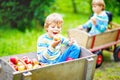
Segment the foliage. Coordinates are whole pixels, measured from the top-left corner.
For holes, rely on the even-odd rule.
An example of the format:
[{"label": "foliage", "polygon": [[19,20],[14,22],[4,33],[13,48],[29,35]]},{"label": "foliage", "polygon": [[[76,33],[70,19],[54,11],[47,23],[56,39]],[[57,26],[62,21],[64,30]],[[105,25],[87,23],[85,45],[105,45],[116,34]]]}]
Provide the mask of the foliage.
[{"label": "foliage", "polygon": [[4,25],[8,24],[12,27],[17,28],[21,30],[25,30],[25,27],[29,27],[28,28],[33,24],[31,24],[33,19],[35,19],[39,20],[40,24],[43,25],[43,23],[45,16],[49,13],[49,9],[52,4],[55,1],[53,0],[36,0],[38,1],[34,0],[0,0],[0,14],[1,12],[0,19],[0,25]]},{"label": "foliage", "polygon": [[60,12],[69,12],[74,13],[75,9],[74,11],[74,6],[76,10],[76,13],[85,13],[83,14],[87,13],[88,14],[89,13],[91,8],[90,5],[90,0],[85,0],[87,1],[81,0],[71,0],[67,1],[69,0],[64,0],[64,2],[61,0],[57,0],[54,5],[55,7],[54,11],[55,10],[56,10]]},{"label": "foliage", "polygon": [[[92,10],[91,5],[92,0],[84,0],[86,1],[82,0],[73,0],[67,1],[69,0],[64,0],[64,2],[61,0],[57,0],[55,4],[55,6],[58,11],[69,12],[80,13],[87,14],[91,14]],[[120,4],[120,0],[104,0],[106,5],[106,10],[110,11],[116,15],[119,15],[120,13],[120,7],[119,9]]]},{"label": "foliage", "polygon": [[120,15],[120,7],[119,9],[120,5],[120,0],[105,0],[106,8],[106,9],[110,11],[116,15]]}]

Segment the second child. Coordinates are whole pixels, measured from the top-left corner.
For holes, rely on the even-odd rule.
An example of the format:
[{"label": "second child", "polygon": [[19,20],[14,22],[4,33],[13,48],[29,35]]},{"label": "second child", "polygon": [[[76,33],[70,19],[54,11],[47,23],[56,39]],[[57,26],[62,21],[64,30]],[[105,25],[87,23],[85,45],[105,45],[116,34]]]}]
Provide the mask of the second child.
[{"label": "second child", "polygon": [[93,0],[92,3],[92,9],[94,13],[92,17],[89,19],[91,20],[89,20],[84,24],[80,26],[79,25],[79,29],[87,29],[85,30],[90,29],[90,31],[88,33],[92,35],[93,35],[105,32],[108,26],[108,17],[105,11],[105,5],[104,0]]}]

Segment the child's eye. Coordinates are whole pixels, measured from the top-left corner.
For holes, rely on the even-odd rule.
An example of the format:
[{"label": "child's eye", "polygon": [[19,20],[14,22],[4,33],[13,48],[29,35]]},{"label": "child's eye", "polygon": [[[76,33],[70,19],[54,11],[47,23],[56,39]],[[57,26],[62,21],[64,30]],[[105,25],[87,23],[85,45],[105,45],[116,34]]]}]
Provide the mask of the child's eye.
[{"label": "child's eye", "polygon": [[56,28],[53,26],[51,26],[51,28]]},{"label": "child's eye", "polygon": [[61,27],[60,26],[56,27],[60,29]]}]

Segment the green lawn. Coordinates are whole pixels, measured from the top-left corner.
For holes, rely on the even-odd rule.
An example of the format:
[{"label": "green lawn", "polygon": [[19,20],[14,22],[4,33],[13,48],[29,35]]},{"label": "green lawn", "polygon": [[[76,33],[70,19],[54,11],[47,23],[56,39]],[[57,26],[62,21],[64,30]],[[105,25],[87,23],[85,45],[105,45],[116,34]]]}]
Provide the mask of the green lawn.
[{"label": "green lawn", "polygon": [[120,62],[114,62],[113,57],[112,59],[113,54],[112,56],[113,53],[112,52],[104,51],[103,56],[104,56],[104,60],[102,66],[96,69],[95,71],[94,80],[120,80]]}]

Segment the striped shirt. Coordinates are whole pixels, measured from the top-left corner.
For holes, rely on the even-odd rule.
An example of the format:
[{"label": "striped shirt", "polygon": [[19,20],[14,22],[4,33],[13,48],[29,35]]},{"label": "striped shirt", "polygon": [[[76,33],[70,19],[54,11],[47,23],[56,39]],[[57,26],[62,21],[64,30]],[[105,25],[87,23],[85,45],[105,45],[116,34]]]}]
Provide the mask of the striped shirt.
[{"label": "striped shirt", "polygon": [[48,64],[52,63],[51,64],[56,62],[56,61],[62,53],[61,48],[63,46],[68,46],[68,39],[64,38],[66,37],[60,36],[61,38],[61,43],[58,44],[55,48],[51,47],[51,44],[53,40],[53,38],[50,38],[46,35],[48,34],[45,34],[43,35],[38,38],[37,47],[37,52],[38,60],[41,62],[46,63],[50,63]]}]

